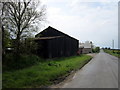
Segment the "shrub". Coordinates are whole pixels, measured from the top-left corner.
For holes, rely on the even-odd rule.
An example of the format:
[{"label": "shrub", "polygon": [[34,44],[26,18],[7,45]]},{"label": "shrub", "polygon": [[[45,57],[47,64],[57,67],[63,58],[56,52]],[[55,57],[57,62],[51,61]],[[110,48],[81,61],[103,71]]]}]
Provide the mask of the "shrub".
[{"label": "shrub", "polygon": [[36,64],[42,60],[41,58],[35,55],[24,55],[26,54],[22,55],[24,54],[20,55],[20,57],[19,58],[14,56],[13,54],[9,54],[5,55],[3,62],[3,70],[7,71],[6,70],[20,69],[31,66],[35,64]]},{"label": "shrub", "polygon": [[99,49],[101,48],[97,47],[93,49],[92,50],[93,53],[97,53],[101,50]]}]

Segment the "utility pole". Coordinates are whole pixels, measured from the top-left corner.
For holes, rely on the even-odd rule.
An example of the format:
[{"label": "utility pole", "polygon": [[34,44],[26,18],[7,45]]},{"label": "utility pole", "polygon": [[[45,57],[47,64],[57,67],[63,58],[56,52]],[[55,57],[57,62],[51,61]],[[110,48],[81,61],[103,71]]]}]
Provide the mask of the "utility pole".
[{"label": "utility pole", "polygon": [[112,40],[112,42],[113,52],[114,54],[114,40]]}]

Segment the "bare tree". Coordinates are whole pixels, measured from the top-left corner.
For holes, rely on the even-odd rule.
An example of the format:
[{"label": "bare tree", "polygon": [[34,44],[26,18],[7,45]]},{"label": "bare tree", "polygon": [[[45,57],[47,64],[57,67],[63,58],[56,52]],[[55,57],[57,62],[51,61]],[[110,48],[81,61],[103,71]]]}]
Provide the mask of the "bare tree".
[{"label": "bare tree", "polygon": [[6,15],[7,17],[6,12],[6,3],[4,2],[0,2],[0,17],[1,15],[0,20],[0,25],[1,29],[0,27],[1,31],[0,29],[2,36],[2,52],[4,55],[5,51],[4,39],[5,37],[5,32],[6,22],[7,24],[6,19]]},{"label": "bare tree", "polygon": [[[46,10],[44,5],[41,5],[41,8],[40,6],[40,2],[38,1],[39,2],[35,2],[31,0],[26,0],[28,1],[23,0],[21,3],[20,0],[19,0],[15,2],[11,0],[10,2],[6,2],[6,4],[5,4],[7,8],[6,10],[7,14],[9,17],[7,18],[7,22],[9,22],[8,27],[7,27],[10,33],[11,37],[15,39],[16,40],[15,43],[16,41],[15,46],[16,47],[15,50],[18,55],[20,52],[19,53],[20,49],[19,51],[20,47],[20,40],[25,37],[29,35],[31,34],[29,33],[36,32],[39,25],[37,25],[41,23],[39,22],[45,21],[45,14],[46,14],[45,12]],[[39,5],[40,8],[39,9],[37,9]]]}]

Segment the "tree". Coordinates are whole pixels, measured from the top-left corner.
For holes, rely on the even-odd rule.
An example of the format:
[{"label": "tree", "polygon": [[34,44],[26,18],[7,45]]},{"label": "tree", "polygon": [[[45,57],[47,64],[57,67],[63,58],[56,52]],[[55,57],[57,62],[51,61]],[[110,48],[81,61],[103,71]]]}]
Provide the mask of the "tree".
[{"label": "tree", "polygon": [[26,0],[28,1],[22,0],[24,2],[20,2],[20,0],[17,0],[16,2],[13,0],[9,1],[11,2],[7,2],[6,1],[5,6],[7,9],[5,11],[9,17],[6,18],[7,22],[9,22],[7,29],[10,33],[10,35],[14,40],[15,38],[15,53],[19,55],[20,53],[20,43],[21,39],[22,39],[28,36],[33,32],[36,32],[38,28],[39,27],[37,27],[39,23],[40,25],[40,22],[45,21],[45,13],[46,15],[45,10],[46,10],[44,5],[41,5],[41,7],[38,11],[37,9],[39,4],[40,6],[40,4],[39,0],[38,2],[34,2],[31,0]]},{"label": "tree", "polygon": [[5,47],[4,43],[5,39],[4,41],[5,32],[4,34],[5,30],[4,29],[6,24],[5,20],[6,16],[6,13],[5,8],[6,10],[5,4],[7,3],[3,2],[0,2],[0,17],[1,15],[0,20],[0,24],[1,30],[0,31],[2,31],[1,35],[2,33],[2,53],[4,56],[5,52],[5,48],[4,45]]},{"label": "tree", "polygon": [[26,55],[31,54],[36,54],[37,48],[38,50],[38,45],[34,40],[34,38],[30,37],[28,38],[27,38],[21,42],[21,48],[23,48],[19,51],[23,53],[24,54],[28,54]]},{"label": "tree", "polygon": [[105,49],[108,49],[106,46]]},{"label": "tree", "polygon": [[100,47],[97,47],[93,49],[92,50],[93,53],[97,53],[100,52]]}]

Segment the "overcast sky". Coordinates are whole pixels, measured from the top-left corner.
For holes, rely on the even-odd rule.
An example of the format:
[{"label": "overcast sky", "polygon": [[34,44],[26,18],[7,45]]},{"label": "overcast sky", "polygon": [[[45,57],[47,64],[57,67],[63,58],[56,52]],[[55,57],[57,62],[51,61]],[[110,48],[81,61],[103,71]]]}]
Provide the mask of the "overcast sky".
[{"label": "overcast sky", "polygon": [[47,19],[48,23],[46,23],[45,27],[41,28],[43,29],[48,28],[46,27],[51,26],[79,40],[79,42],[91,41],[95,44],[94,45],[102,47],[112,47],[112,40],[114,40],[115,44],[115,48],[118,48],[118,0],[41,0],[42,3],[46,5],[47,11]]}]

